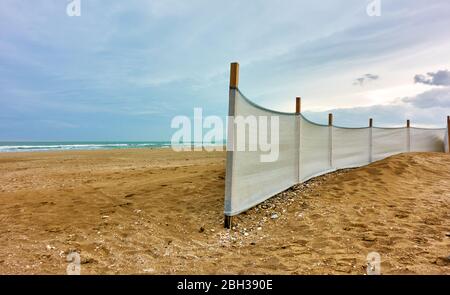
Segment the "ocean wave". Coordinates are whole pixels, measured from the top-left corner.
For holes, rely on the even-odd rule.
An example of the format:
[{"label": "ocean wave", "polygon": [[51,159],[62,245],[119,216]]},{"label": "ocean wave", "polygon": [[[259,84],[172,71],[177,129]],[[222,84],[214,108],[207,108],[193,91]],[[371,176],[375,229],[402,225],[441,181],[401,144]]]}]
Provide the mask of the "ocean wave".
[{"label": "ocean wave", "polygon": [[21,143],[8,144],[0,143],[0,152],[15,152],[38,151],[44,151],[67,150],[90,150],[109,149],[132,148],[148,148],[167,147],[172,145],[166,142],[159,142],[137,143],[133,143],[70,143],[40,144],[42,143],[36,144],[29,143],[19,144]]}]

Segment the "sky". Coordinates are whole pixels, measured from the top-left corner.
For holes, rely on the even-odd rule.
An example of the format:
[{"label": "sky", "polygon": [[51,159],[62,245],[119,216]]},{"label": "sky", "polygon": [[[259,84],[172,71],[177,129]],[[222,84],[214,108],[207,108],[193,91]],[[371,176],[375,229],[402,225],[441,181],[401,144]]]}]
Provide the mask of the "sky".
[{"label": "sky", "polygon": [[229,64],[235,61],[240,63],[240,90],[254,102],[267,108],[290,112],[295,111],[295,96],[302,96],[302,111],[308,118],[320,123],[326,123],[328,112],[333,112],[336,124],[342,126],[366,126],[371,116],[376,126],[401,126],[410,118],[413,126],[444,127],[450,108],[450,1],[396,0],[380,0],[380,16],[368,16],[367,7],[374,0],[324,0],[320,1],[282,0],[215,1],[211,0],[130,0],[124,1],[80,0],[81,16],[68,16],[66,9],[73,0],[2,0],[0,17],[0,141],[44,140],[91,141],[141,140],[168,141],[175,131],[169,127],[173,117],[179,115],[193,116],[194,107],[202,107],[204,115],[226,116],[228,107]]}]

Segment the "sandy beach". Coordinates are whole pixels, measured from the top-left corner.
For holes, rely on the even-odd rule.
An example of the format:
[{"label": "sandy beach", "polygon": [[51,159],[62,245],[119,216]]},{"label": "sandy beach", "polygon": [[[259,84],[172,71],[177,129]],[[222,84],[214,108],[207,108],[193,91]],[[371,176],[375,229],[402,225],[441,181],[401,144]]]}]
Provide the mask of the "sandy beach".
[{"label": "sandy beach", "polygon": [[225,163],[225,152],[190,152],[176,153],[169,149],[125,149],[119,150],[18,153],[0,153],[0,274],[66,274],[66,255],[74,250],[81,253],[81,274],[364,274],[366,270],[366,255],[373,250],[381,254],[381,274],[450,274],[450,154],[436,153],[414,153],[397,155],[361,168],[340,171],[319,177],[291,189],[236,217],[234,229],[223,229],[223,210]]}]

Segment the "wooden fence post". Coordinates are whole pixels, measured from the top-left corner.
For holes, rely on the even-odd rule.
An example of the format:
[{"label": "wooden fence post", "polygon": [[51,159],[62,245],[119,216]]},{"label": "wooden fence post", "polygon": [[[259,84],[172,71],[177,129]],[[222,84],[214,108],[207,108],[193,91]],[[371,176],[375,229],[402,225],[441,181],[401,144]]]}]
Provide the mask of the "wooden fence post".
[{"label": "wooden fence post", "polygon": [[[239,63],[233,62],[230,66],[230,86],[229,84],[230,89],[237,89],[239,82]],[[227,166],[226,185],[226,189],[232,189],[227,187],[230,185],[232,176],[231,175],[232,171],[233,155],[233,151],[227,151]],[[232,217],[225,214],[224,217],[224,227],[228,229],[232,228]],[[230,105],[229,115],[234,117],[234,98]],[[226,140],[230,140],[229,138]]]},{"label": "wooden fence post", "polygon": [[407,133],[407,151],[410,152],[411,152],[411,132],[410,125],[411,127],[410,121],[408,118],[406,123]]},{"label": "wooden fence post", "polygon": [[301,176],[300,169],[301,165],[300,160],[301,162],[300,153],[300,144],[301,146],[300,139],[301,128],[300,124],[301,120],[300,116],[301,110],[301,97],[296,97],[296,106],[295,111],[296,115],[295,119],[296,131],[295,137],[296,141],[296,152],[297,172],[297,182],[300,183]]},{"label": "wooden fence post", "polygon": [[224,218],[225,216],[224,221],[224,228],[231,229],[232,225],[232,216],[229,216],[225,215]]},{"label": "wooden fence post", "polygon": [[329,146],[330,144],[329,153],[329,163],[331,168],[333,168],[333,115],[334,114],[330,113],[328,115],[329,137]]},{"label": "wooden fence post", "polygon": [[448,151],[450,154],[450,116],[447,116],[447,136],[449,151]]},{"label": "wooden fence post", "polygon": [[235,62],[233,62],[232,64],[231,62],[230,75],[230,88],[238,88],[239,80],[239,63]]},{"label": "wooden fence post", "polygon": [[301,113],[301,97],[296,97],[296,112],[297,114]]},{"label": "wooden fence post", "polygon": [[369,152],[369,162],[372,163],[373,161],[373,118],[369,118]]}]

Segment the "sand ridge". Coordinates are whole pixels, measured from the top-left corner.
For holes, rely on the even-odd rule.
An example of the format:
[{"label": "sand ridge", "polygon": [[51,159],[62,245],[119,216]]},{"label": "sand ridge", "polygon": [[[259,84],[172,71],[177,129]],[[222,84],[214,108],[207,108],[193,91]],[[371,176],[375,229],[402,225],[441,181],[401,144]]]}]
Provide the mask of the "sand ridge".
[{"label": "sand ridge", "polygon": [[312,180],[288,190],[235,218],[233,230],[223,230],[223,209],[225,152],[188,152],[176,153],[168,149],[130,149],[126,150],[20,153],[0,153],[0,274],[33,273],[64,274],[67,266],[66,255],[73,250],[81,253],[81,273],[212,274],[365,274],[366,256],[371,251],[379,251],[382,261],[382,273],[450,274],[449,258],[450,248],[450,155],[441,153],[416,153],[402,154],[359,168],[335,172]]}]

